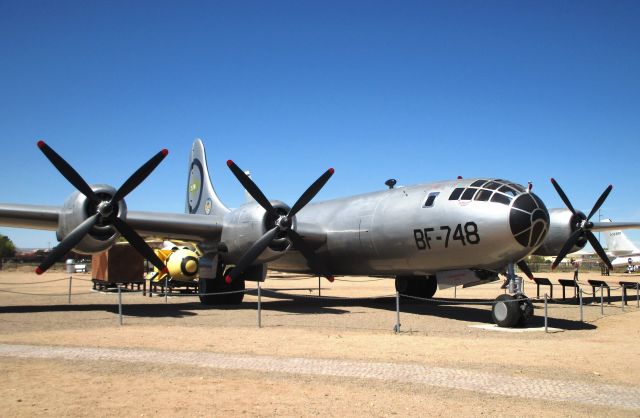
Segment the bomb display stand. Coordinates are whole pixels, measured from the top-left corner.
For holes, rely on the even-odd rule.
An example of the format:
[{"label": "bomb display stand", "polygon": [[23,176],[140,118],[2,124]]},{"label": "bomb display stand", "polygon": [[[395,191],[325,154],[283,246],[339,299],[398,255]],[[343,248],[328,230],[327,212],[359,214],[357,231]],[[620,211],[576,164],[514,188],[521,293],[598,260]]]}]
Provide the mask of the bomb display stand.
[{"label": "bomb display stand", "polygon": [[144,259],[136,250],[127,243],[118,243],[106,251],[92,255],[92,276],[93,288],[97,290],[102,290],[116,288],[119,283],[122,287],[140,290],[141,285],[143,288],[143,292],[146,292],[146,286],[144,278]]}]

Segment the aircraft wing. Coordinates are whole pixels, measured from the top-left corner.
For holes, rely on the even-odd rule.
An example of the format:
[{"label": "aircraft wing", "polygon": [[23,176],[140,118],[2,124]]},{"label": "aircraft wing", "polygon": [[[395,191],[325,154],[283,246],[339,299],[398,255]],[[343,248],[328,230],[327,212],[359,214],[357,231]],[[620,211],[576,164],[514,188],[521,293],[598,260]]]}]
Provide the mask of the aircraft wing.
[{"label": "aircraft wing", "polygon": [[36,229],[47,230],[56,230],[58,225],[58,217],[61,209],[59,207],[36,205],[14,204],[0,204],[0,225],[11,227]]},{"label": "aircraft wing", "polygon": [[619,230],[624,229],[640,229],[640,223],[636,222],[593,222],[593,226],[590,230],[595,232],[600,231]]},{"label": "aircraft wing", "polygon": [[[211,216],[191,214],[132,211],[127,211],[127,223],[142,236],[156,236],[167,238],[202,241],[219,241],[222,228],[221,224],[215,221]],[[58,219],[62,209],[58,207],[50,206],[15,204],[0,204],[0,225],[10,227],[50,230],[55,231],[58,227]]]}]

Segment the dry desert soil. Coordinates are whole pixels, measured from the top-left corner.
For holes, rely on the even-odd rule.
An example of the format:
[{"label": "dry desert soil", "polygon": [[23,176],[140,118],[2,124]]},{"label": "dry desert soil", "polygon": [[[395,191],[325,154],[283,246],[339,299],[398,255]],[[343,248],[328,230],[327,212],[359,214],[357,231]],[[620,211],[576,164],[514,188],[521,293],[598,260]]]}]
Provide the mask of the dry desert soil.
[{"label": "dry desert soil", "polygon": [[[499,282],[463,289],[437,291],[434,302],[400,300],[400,333],[394,333],[396,306],[393,280],[364,277],[339,278],[332,284],[323,279],[318,299],[318,279],[273,273],[262,286],[260,329],[258,323],[256,285],[250,282],[242,305],[221,308],[201,306],[196,296],[149,297],[129,290],[122,293],[123,325],[119,324],[117,291],[92,292],[91,274],[73,274],[71,304],[68,300],[69,275],[60,271],[38,276],[27,270],[0,271],[0,410],[3,416],[439,416],[640,416],[640,315],[634,291],[623,311],[618,281],[640,279],[623,273],[606,277],[612,288],[612,304],[593,303],[586,285],[582,319],[575,300],[554,300],[548,307],[549,324],[559,332],[543,332],[543,301],[535,299],[535,317],[524,332],[501,332],[475,327],[492,324],[490,301],[502,292]],[[525,288],[528,296],[536,298],[536,286],[529,281]],[[553,281],[570,277],[570,273],[546,274]],[[580,281],[603,278],[593,273],[583,273]],[[555,286],[554,297],[561,299],[561,287]]]}]

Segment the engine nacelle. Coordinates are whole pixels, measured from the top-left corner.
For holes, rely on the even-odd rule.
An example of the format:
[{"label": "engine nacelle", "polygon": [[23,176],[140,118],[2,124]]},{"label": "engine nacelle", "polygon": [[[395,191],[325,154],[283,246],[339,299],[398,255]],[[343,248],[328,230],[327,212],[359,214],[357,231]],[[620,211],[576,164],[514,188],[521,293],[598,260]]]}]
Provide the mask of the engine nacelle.
[{"label": "engine nacelle", "polygon": [[[568,209],[549,209],[550,223],[549,230],[542,245],[532,254],[544,256],[553,256],[558,255],[560,251],[573,232],[579,227],[581,219],[572,214]],[[579,239],[574,247],[569,251],[570,253],[584,248],[587,242],[585,237]]]},{"label": "engine nacelle", "polygon": [[[268,231],[274,227],[276,219],[272,219],[261,206],[256,203],[248,203],[226,214],[223,221],[221,241],[226,247],[226,251],[220,254],[223,261],[228,264],[236,263],[247,250]],[[282,235],[278,235],[265,251],[255,260],[254,265],[264,263],[278,258],[286,252],[292,244],[286,237],[286,233],[282,233]],[[279,214],[287,214],[290,208],[282,202],[278,201],[271,201],[272,205]],[[291,228],[295,230],[295,217]]]},{"label": "engine nacelle", "polygon": [[[58,241],[61,241],[79,225],[88,218],[96,213],[95,205],[85,196],[79,192],[74,192],[65,202],[60,213],[56,234]],[[89,254],[103,251],[114,245],[120,234],[113,226],[102,224],[99,221],[78,244],[74,249],[76,252]],[[114,195],[116,191],[113,187],[106,185],[92,185],[91,188],[99,197],[105,200],[109,199]],[[122,199],[117,205],[116,211],[120,219],[126,220],[126,203]]]}]

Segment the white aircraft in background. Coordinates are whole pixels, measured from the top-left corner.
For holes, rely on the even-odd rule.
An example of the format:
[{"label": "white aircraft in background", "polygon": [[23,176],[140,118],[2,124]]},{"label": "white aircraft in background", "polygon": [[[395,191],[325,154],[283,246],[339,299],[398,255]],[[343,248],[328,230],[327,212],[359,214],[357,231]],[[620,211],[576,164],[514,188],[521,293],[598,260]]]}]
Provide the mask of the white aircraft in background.
[{"label": "white aircraft in background", "polygon": [[[614,267],[619,266],[625,266],[631,263],[632,264],[636,265],[640,264],[640,249],[626,236],[622,230],[612,230],[604,232],[606,244],[608,249],[606,253],[616,257],[610,262]],[[611,222],[611,219],[603,219],[602,222]]]}]

